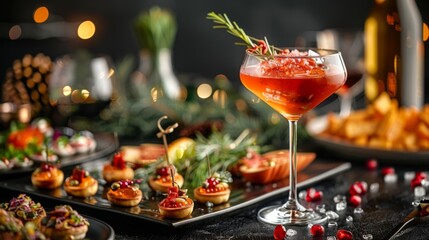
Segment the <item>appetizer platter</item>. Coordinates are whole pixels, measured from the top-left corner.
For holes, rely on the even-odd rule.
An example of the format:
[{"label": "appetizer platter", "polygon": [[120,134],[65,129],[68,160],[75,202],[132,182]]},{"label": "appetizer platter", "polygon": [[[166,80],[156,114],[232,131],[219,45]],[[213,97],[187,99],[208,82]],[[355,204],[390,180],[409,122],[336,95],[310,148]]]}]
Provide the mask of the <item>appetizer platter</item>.
[{"label": "appetizer platter", "polygon": [[[99,184],[97,193],[93,197],[84,198],[71,196],[67,194],[63,187],[52,190],[39,189],[31,184],[31,179],[27,177],[6,180],[0,183],[0,188],[21,192],[55,201],[62,204],[78,205],[92,210],[96,209],[101,211],[112,212],[126,216],[144,222],[148,222],[173,227],[179,227],[203,221],[214,217],[241,210],[259,203],[276,197],[286,193],[289,188],[289,181],[287,177],[267,184],[251,184],[242,178],[234,178],[234,181],[229,185],[230,191],[230,195],[227,201],[212,205],[196,201],[193,191],[187,191],[188,198],[194,200],[193,212],[189,215],[178,219],[165,217],[159,210],[159,205],[163,200],[169,198],[164,195],[149,188],[142,188],[142,198],[138,203],[127,206],[120,206],[109,201],[107,195],[111,188],[112,184],[105,182],[101,173],[104,165],[111,159],[100,159],[98,160],[89,162],[82,164],[82,168],[98,176],[98,180]],[[301,188],[335,175],[350,168],[352,164],[339,162],[331,162],[321,159],[317,159],[300,172],[297,186]],[[70,176],[72,173],[65,172],[65,176]]]},{"label": "appetizer platter", "polygon": [[44,162],[60,162],[61,167],[72,166],[97,159],[112,153],[116,150],[119,145],[118,141],[115,135],[110,133],[94,133],[87,131],[76,131],[70,128],[65,127],[61,128],[54,128],[38,122],[37,124],[18,128],[12,128],[1,135],[0,148],[1,152],[0,159],[0,178],[31,172],[40,166]]},{"label": "appetizer platter", "polygon": [[[167,117],[163,117],[157,122],[160,132],[156,135],[163,140],[163,151],[156,145],[142,144],[136,147],[122,147],[113,155],[93,161],[85,162],[73,169],[60,169],[50,162],[44,163],[29,176],[20,178],[10,179],[0,182],[0,188],[6,189],[53,200],[61,204],[73,205],[122,215],[143,221],[175,227],[186,225],[249,207],[283,194],[289,190],[289,151],[283,149],[260,152],[248,130],[244,132],[235,140],[225,134],[214,133],[208,138],[201,136],[196,139],[183,137],[176,139],[168,146],[166,135],[172,133],[177,124],[162,128],[161,121]],[[298,180],[298,187],[303,187],[331,176],[350,168],[350,163],[330,162],[317,158],[315,153],[307,152],[297,152],[297,169],[300,173]]]},{"label": "appetizer platter", "polygon": [[429,156],[429,105],[425,105],[422,109],[399,107],[397,101],[391,99],[386,95],[381,95],[374,103],[363,109],[353,111],[349,116],[341,117],[333,113],[313,118],[308,121],[306,125],[306,130],[316,143],[325,148],[336,152],[351,159],[360,160],[366,160],[373,158],[391,163],[399,164],[403,163],[408,164],[427,164],[427,159]]}]

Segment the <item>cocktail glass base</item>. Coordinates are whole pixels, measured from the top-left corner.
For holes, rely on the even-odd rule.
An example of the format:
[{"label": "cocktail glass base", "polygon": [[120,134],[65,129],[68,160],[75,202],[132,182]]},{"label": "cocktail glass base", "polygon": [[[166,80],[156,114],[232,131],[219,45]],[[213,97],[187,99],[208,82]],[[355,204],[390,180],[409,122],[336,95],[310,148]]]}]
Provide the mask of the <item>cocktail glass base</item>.
[{"label": "cocktail glass base", "polygon": [[310,224],[322,224],[328,220],[328,217],[324,214],[314,212],[312,209],[296,210],[290,210],[281,205],[276,206],[272,206],[266,207],[262,209],[258,212],[258,220],[262,222],[274,225],[289,225],[302,226]]}]

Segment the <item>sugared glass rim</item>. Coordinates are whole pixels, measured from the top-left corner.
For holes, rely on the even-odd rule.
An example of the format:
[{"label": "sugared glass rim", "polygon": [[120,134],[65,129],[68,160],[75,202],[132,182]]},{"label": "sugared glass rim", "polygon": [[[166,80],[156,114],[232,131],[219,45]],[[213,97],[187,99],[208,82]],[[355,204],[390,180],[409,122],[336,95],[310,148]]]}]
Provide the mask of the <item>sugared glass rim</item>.
[{"label": "sugared glass rim", "polygon": [[292,51],[297,50],[300,52],[304,52],[315,51],[313,52],[320,54],[318,55],[308,55],[300,56],[280,55],[274,55],[260,54],[254,53],[252,49],[246,49],[246,54],[252,56],[264,58],[268,57],[281,58],[318,58],[332,56],[337,55],[341,55],[341,53],[339,50],[331,49],[320,48],[304,47],[284,47],[278,49],[284,50],[288,49]]}]

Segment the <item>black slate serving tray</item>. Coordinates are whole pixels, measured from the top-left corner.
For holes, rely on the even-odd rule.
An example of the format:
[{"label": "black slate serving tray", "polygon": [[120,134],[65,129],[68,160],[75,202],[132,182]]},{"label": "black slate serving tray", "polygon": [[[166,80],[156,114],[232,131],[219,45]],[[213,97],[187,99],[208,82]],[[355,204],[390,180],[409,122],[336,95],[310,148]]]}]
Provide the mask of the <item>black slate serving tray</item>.
[{"label": "black slate serving tray", "polygon": [[[77,205],[81,208],[85,208],[91,211],[102,211],[106,214],[111,213],[119,214],[134,221],[148,222],[170,227],[180,227],[203,221],[217,216],[241,210],[279,196],[286,193],[289,189],[289,179],[287,178],[276,182],[263,185],[257,185],[249,184],[239,179],[235,179],[231,187],[232,189],[229,202],[208,208],[205,204],[195,203],[194,210],[191,216],[185,219],[175,220],[163,218],[159,213],[158,208],[158,203],[165,197],[150,190],[144,190],[144,198],[138,206],[132,207],[119,207],[111,204],[106,198],[106,194],[108,187],[100,178],[98,193],[93,197],[84,199],[68,196],[62,187],[55,190],[49,191],[40,190],[32,186],[30,176],[21,178],[11,179],[0,182],[0,188],[6,189],[39,197],[39,198],[64,204]],[[298,188],[304,187],[347,170],[351,167],[351,163],[337,162],[329,162],[319,159],[317,159],[298,174]],[[109,159],[102,159],[90,162],[83,164],[83,167],[91,172],[100,170],[104,164]],[[193,198],[192,194],[193,190],[188,190],[189,196]]]}]

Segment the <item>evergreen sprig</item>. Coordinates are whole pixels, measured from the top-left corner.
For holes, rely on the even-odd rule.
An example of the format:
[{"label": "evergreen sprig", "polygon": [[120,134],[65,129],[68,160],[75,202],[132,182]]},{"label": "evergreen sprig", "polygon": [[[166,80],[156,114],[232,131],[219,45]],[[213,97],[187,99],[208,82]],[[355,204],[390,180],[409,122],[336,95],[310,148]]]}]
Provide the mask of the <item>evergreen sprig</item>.
[{"label": "evergreen sprig", "polygon": [[216,25],[213,26],[213,28],[218,29],[226,29],[227,32],[236,37],[241,39],[244,42],[236,42],[236,45],[242,45],[246,46],[254,52],[258,54],[271,56],[275,54],[282,49],[277,48],[269,43],[265,36],[264,39],[260,39],[247,35],[245,31],[234,21],[231,21],[225,13],[223,14],[213,12],[207,13],[207,19],[212,20]]},{"label": "evergreen sprig", "polygon": [[195,141],[195,149],[194,154],[176,161],[175,164],[179,172],[183,174],[186,180],[185,184],[187,188],[195,188],[201,185],[206,178],[209,177],[210,172],[224,172],[228,170],[228,168],[234,166],[247,153],[247,149],[251,148],[259,152],[259,145],[256,144],[257,139],[250,131],[244,130],[240,136],[234,139],[229,134],[215,131],[207,137],[197,133],[197,137]]}]

